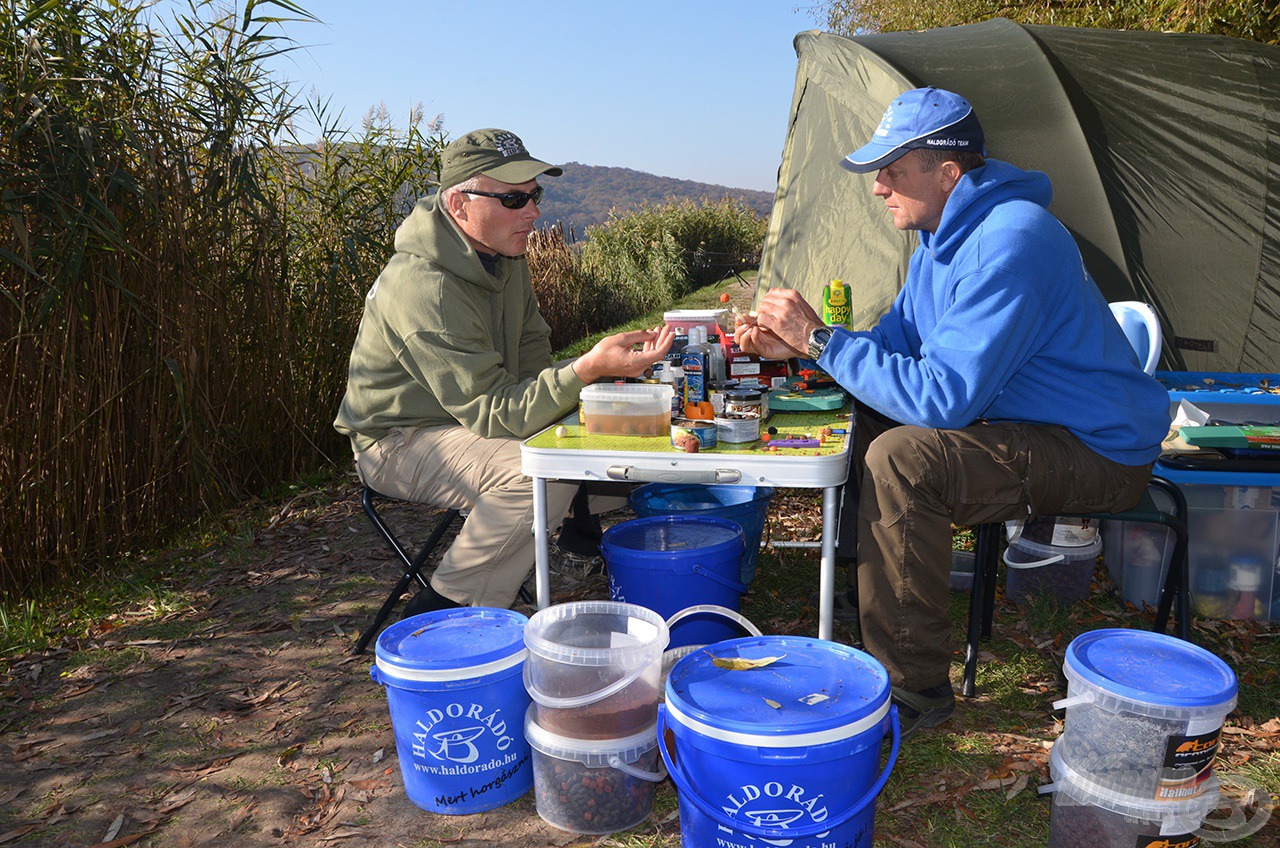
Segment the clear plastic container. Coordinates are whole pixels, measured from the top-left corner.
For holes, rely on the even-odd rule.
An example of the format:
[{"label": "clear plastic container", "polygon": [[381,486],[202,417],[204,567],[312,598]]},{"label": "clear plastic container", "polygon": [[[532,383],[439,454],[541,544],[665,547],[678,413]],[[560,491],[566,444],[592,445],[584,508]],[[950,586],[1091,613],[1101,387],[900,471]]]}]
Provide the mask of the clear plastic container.
[{"label": "clear plastic container", "polygon": [[609,601],[582,601],[551,606],[533,615],[525,629],[525,643],[530,652],[525,664],[525,686],[532,699],[536,723],[550,732],[576,739],[614,739],[632,735],[655,723],[663,652],[669,643],[669,631],[661,615],[638,605]]},{"label": "clear plastic container", "polygon": [[1068,685],[1068,697],[1053,704],[1055,709],[1066,709],[1063,734],[1054,748],[1064,762],[1097,785],[1142,800],[1170,803],[1192,799],[1207,790],[1224,720],[1236,703],[1237,682],[1234,673],[1222,660],[1200,647],[1160,633],[1113,629],[1084,633],[1069,644],[1063,669]]},{"label": "clear plastic container", "polygon": [[1097,556],[1102,547],[1102,539],[1096,536],[1092,543],[1077,547],[1050,546],[1020,539],[1006,548],[1004,561],[1008,569],[1006,576],[1006,596],[1017,603],[1025,603],[1039,596],[1052,596],[1065,605],[1077,602],[1088,596]]},{"label": "clear plastic container", "polygon": [[674,391],[672,384],[595,384],[584,387],[580,396],[582,420],[588,434],[630,435],[635,436],[668,436],[670,427],[672,402]]},{"label": "clear plastic container", "polygon": [[1051,753],[1049,767],[1053,782],[1040,788],[1041,793],[1053,793],[1050,829],[1049,848],[1132,848],[1151,845],[1173,845],[1190,848],[1201,844],[1196,832],[1218,804],[1220,788],[1216,778],[1210,778],[1203,793],[1187,801],[1171,802],[1137,798],[1114,791],[1091,780],[1088,774],[1073,768],[1060,751],[1060,745],[1055,745]]},{"label": "clear plastic container", "polygon": [[525,717],[525,736],[532,750],[533,776],[536,806],[539,816],[557,828],[583,834],[609,834],[635,827],[651,814],[655,785],[666,777],[659,762],[655,727],[651,726],[633,735],[614,739],[584,740],[553,733],[538,725],[535,716],[535,707],[531,706]]},{"label": "clear plastic container", "polygon": [[686,334],[690,328],[697,326],[704,327],[709,334],[717,334],[723,329],[732,329],[732,321],[726,308],[697,310],[691,309],[668,311],[664,313],[664,323],[678,330],[684,330]]}]

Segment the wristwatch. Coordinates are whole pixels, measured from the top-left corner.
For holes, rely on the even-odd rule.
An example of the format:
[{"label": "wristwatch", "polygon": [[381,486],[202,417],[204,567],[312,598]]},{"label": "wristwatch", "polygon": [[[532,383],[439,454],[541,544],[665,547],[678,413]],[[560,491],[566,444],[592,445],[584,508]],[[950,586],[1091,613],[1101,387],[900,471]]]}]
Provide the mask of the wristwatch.
[{"label": "wristwatch", "polygon": [[832,338],[833,332],[831,328],[823,326],[814,329],[810,334],[808,338],[808,354],[810,359],[817,361]]}]

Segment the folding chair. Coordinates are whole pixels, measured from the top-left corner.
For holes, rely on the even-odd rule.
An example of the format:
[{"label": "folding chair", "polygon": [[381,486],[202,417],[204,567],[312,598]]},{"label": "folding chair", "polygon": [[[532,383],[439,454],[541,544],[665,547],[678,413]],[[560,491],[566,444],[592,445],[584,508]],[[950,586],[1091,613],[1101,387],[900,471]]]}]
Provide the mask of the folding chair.
[{"label": "folding chair", "polygon": [[[1187,510],[1185,499],[1177,485],[1162,477],[1153,476],[1138,505],[1120,513],[1093,513],[1065,514],[1065,517],[1119,520],[1163,525],[1175,533],[1175,546],[1162,589],[1153,631],[1163,633],[1167,626],[1172,604],[1177,601],[1178,637],[1190,642],[1190,609],[1189,596]],[[976,693],[976,675],[979,641],[991,636],[1000,541],[1005,525],[989,522],[976,528],[974,571],[968,618],[966,655],[962,692],[967,697]],[[1154,489],[1161,491],[1172,503],[1167,510],[1157,505],[1150,492]]]},{"label": "folding chair", "polygon": [[401,562],[404,570],[401,576],[368,627],[363,631],[353,650],[353,654],[363,654],[369,643],[377,633],[411,582],[415,581],[421,586],[427,586],[427,578],[422,575],[421,570],[455,520],[460,517],[465,517],[460,510],[450,509],[445,512],[415,556],[410,558],[406,549],[392,532],[377,510],[377,501],[382,500],[395,500],[366,486],[362,492],[362,504],[367,517]]}]

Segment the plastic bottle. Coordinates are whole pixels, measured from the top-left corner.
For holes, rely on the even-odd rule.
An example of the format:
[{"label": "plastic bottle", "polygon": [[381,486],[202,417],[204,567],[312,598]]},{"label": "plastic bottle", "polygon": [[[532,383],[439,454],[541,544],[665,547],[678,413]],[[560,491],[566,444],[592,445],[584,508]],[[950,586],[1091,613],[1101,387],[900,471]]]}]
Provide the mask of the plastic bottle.
[{"label": "plastic bottle", "polygon": [[1254,618],[1258,591],[1262,581],[1262,568],[1259,562],[1249,560],[1232,564],[1228,587],[1234,594],[1234,600],[1230,615],[1231,619],[1246,620]]},{"label": "plastic bottle", "polygon": [[851,309],[849,288],[839,279],[833,279],[823,290],[822,321],[829,326],[839,326],[848,329],[850,325]]},{"label": "plastic bottle", "polygon": [[683,397],[684,385],[682,369],[678,366],[668,364],[657,373],[660,384],[671,385],[674,392],[671,402],[671,413],[673,418],[677,419],[683,416]]},{"label": "plastic bottle", "polygon": [[708,379],[712,382],[723,382],[726,378],[726,362],[720,335],[713,334],[708,337],[708,342],[710,357],[709,363],[710,375]]},{"label": "plastic bottle", "polygon": [[684,398],[686,406],[691,403],[703,402],[707,400],[707,379],[709,375],[710,349],[706,342],[707,334],[706,327],[694,326],[689,330],[689,342],[682,350],[680,363],[684,373],[685,387]]}]

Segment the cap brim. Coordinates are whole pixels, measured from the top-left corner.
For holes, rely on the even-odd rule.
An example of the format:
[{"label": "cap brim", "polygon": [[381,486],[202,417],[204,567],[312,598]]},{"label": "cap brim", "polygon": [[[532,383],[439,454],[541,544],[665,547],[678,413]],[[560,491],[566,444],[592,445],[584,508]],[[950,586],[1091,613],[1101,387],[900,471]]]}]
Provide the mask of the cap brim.
[{"label": "cap brim", "polygon": [[911,149],[905,145],[900,145],[892,147],[877,143],[873,141],[846,156],[840,163],[841,167],[854,173],[867,173],[877,171],[900,158]]},{"label": "cap brim", "polygon": [[530,181],[542,175],[557,177],[563,174],[562,168],[531,158],[505,162],[495,168],[480,172],[482,174],[498,181],[514,185]]}]

